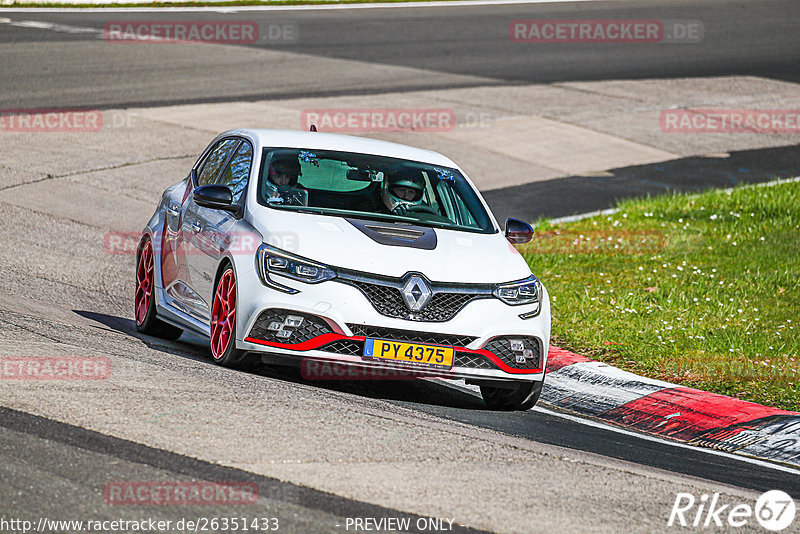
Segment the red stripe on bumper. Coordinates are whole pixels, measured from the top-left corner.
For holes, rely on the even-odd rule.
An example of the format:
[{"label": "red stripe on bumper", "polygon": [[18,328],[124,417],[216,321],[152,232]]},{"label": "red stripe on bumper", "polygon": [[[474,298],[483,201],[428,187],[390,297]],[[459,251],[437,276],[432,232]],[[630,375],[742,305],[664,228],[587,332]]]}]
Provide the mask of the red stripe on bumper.
[{"label": "red stripe on bumper", "polygon": [[[331,342],[340,340],[365,341],[365,336],[345,336],[340,334],[330,333],[322,334],[304,342],[293,344],[289,344],[273,342],[246,337],[244,341],[272,347],[298,351],[305,351],[317,349]],[[542,368],[530,369],[516,369],[509,366],[493,353],[484,349],[474,350],[461,347],[452,347],[458,352],[464,352],[482,355],[487,358],[505,372],[512,374],[534,374],[542,372]]]}]

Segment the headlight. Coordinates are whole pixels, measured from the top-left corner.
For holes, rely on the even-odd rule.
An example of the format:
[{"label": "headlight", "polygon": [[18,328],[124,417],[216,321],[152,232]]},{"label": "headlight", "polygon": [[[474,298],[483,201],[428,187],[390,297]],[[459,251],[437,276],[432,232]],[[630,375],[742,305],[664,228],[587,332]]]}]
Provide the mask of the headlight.
[{"label": "headlight", "polygon": [[542,294],[542,287],[540,281],[532,275],[525,280],[497,285],[493,292],[493,295],[507,304],[512,305],[537,304],[537,309],[524,315],[537,314],[541,306]]},{"label": "headlight", "polygon": [[275,274],[306,283],[315,284],[334,278],[337,274],[332,269],[320,263],[291,254],[266,244],[262,244],[259,248],[256,257],[257,269],[262,282],[269,287],[288,293],[297,293],[297,290],[278,283],[270,278],[270,274]]}]

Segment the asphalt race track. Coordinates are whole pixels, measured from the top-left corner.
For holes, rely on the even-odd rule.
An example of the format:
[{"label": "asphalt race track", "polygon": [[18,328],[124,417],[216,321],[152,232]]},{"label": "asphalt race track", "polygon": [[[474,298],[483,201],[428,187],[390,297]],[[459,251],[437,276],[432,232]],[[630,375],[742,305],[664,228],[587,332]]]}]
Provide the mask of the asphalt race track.
[{"label": "asphalt race track", "polygon": [[[134,133],[105,132],[76,140],[70,153],[53,134],[0,134],[0,356],[107,356],[114,371],[108,380],[93,382],[0,382],[0,515],[5,519],[165,519],[236,516],[278,518],[280,532],[365,532],[349,523],[354,518],[408,518],[413,525],[431,518],[452,520],[454,532],[664,531],[677,493],[719,494],[724,503],[754,503],[759,493],[776,488],[800,497],[800,473],[782,466],[675,444],[570,416],[542,406],[523,413],[492,413],[471,391],[434,381],[368,383],[304,381],[294,369],[262,365],[247,373],[214,366],[203,340],[186,334],[174,343],[136,334],[132,318],[133,258],[105,253],[102,244],[107,231],[141,229],[164,188],[182,178],[211,135],[205,125],[178,131],[145,122]],[[488,87],[511,91],[530,84],[733,76],[758,77],[788,84],[800,83],[800,3],[791,1],[647,1],[373,9],[213,12],[0,12],[0,109],[69,107],[127,109],[191,106],[299,98],[316,99]],[[608,207],[616,197],[662,190],[731,185],[730,174],[746,167],[741,182],[792,176],[799,146],[783,139],[758,149],[732,152],[729,161],[686,157],[659,164],[625,166],[614,194],[599,194],[571,177],[482,187],[499,214],[526,208],[514,203],[557,189],[559,200],[537,204],[537,215],[558,216]],[[705,41],[695,45],[543,45],[533,52],[508,41],[508,21],[534,18],[598,18],[700,20],[705,26]],[[258,21],[259,25],[293,23],[302,34],[297,44],[232,46],[139,46],[102,43],[102,29],[108,20],[213,19],[223,16]],[[192,480],[248,482],[258,486],[258,502],[245,506],[118,506],[103,498],[106,485],[120,481],[188,481]],[[120,155],[136,154],[138,165],[128,165]],[[659,181],[650,189],[640,187],[644,177]],[[736,532],[759,529],[754,522]]]},{"label": "asphalt race track", "polygon": [[[646,1],[436,8],[432,7],[307,11],[239,11],[233,19],[256,21],[259,25],[297,23],[301,36],[296,44],[257,44],[252,47],[324,58],[425,70],[426,74],[393,79],[359,76],[358,69],[343,72],[336,63],[295,61],[257,63],[194,53],[187,55],[170,47],[133,47],[122,44],[106,53],[87,55],[88,46],[60,47],[64,43],[87,43],[99,39],[97,33],[72,33],[27,27],[4,27],[0,37],[4,49],[0,101],[3,108],[49,106],[56,100],[59,106],[115,107],[270,98],[342,95],[430,88],[448,88],[491,84],[504,85],[598,80],[706,76],[754,75],[789,81],[800,81],[797,65],[800,43],[796,28],[800,5],[790,0],[670,2]],[[681,45],[621,44],[599,47],[593,44],[539,45],[535,51],[508,40],[509,21],[536,18],[595,18],[701,20],[706,31],[702,43]],[[6,13],[6,17],[102,31],[107,21],[219,19],[219,13],[132,13],[28,13]]]}]

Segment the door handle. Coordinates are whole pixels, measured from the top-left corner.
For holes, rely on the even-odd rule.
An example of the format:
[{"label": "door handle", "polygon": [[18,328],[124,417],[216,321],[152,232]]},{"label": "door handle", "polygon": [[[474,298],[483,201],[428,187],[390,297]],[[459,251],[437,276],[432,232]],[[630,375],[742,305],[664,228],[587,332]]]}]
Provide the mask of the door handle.
[{"label": "door handle", "polygon": [[201,225],[198,221],[194,221],[191,226],[195,232],[199,232],[202,230],[202,226]]},{"label": "door handle", "polygon": [[169,215],[175,217],[179,216],[180,212],[179,210],[179,206],[175,204],[170,204],[166,209]]}]

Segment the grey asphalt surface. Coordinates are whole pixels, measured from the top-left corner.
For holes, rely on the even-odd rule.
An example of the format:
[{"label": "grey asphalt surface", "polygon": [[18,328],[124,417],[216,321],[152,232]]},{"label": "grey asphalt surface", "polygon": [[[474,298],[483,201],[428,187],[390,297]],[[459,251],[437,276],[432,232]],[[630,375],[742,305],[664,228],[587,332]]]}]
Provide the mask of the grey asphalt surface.
[{"label": "grey asphalt surface", "polygon": [[[101,351],[123,367],[133,362],[149,370],[124,376],[97,400],[91,391],[66,388],[62,392],[5,384],[5,401],[19,409],[0,411],[0,470],[8,483],[0,489],[4,516],[39,517],[46,513],[61,518],[157,515],[171,519],[190,514],[223,516],[228,511],[213,509],[113,510],[102,503],[102,486],[112,475],[116,480],[168,479],[255,480],[265,496],[247,516],[278,515],[286,527],[281,532],[332,532],[345,516],[402,516],[417,501],[437,500],[460,511],[454,494],[437,494],[432,487],[423,497],[402,493],[404,469],[357,448],[371,444],[357,436],[364,422],[392,427],[378,437],[397,447],[399,417],[417,418],[419,435],[433,434],[440,424],[451,437],[430,439],[445,449],[441,455],[466,459],[444,465],[439,457],[420,459],[417,470],[454,468],[467,474],[502,455],[497,451],[509,436],[519,440],[514,452],[542,456],[519,470],[546,480],[523,488],[540,498],[553,521],[580,530],[595,521],[599,530],[617,531],[628,522],[634,531],[662,531],[676,487],[691,491],[780,489],[800,495],[800,481],[796,475],[702,452],[672,447],[534,411],[524,413],[490,413],[476,397],[431,382],[367,384],[302,383],[293,371],[265,368],[253,373],[223,373],[210,362],[198,339],[164,342],[135,334],[130,320],[131,258],[114,258],[96,251],[83,255],[85,243],[101,239],[103,223],[94,226],[36,211],[1,204],[5,247],[0,259],[6,275],[0,285],[3,333],[7,354]],[[269,48],[279,52],[273,60],[247,61],[247,47],[197,47],[188,45],[107,45],[91,35],[0,24],[0,108],[60,106],[123,107],[297,96],[350,95],[427,88],[513,85],[532,82],[748,74],[798,82],[800,6],[796,2],[641,2],[343,11],[250,13],[223,16],[300,24],[302,40],[297,44]],[[607,207],[615,197],[674,188],[702,188],[792,174],[792,161],[796,161],[797,147],[754,153],[728,164],[695,160],[618,171],[616,179],[624,191],[598,186],[597,192],[585,189],[585,181],[570,189],[570,179],[520,186],[529,195],[543,189],[564,187],[560,202],[541,206],[540,212],[553,216]],[[639,47],[568,45],[536,47],[507,41],[508,22],[517,18],[669,18],[703,20],[707,38],[699,45],[648,45]],[[351,458],[367,456],[374,466],[347,466],[348,454],[331,459],[322,444],[311,450],[308,471],[256,463],[276,458],[290,467],[297,458],[280,459],[276,449],[298,447],[298,457],[323,433],[313,427],[333,422],[328,445],[350,450]],[[53,21],[60,24],[99,29],[110,19],[153,19],[161,14],[0,13],[13,20]],[[284,431],[264,439],[243,441],[236,432],[251,421],[234,418],[239,407],[252,416],[269,406]],[[325,60],[366,62],[424,70],[406,78],[395,74],[383,80],[360,76],[357,62],[346,73]],[[363,475],[353,486],[368,489],[332,497],[320,479],[342,476],[336,465]],[[481,478],[480,474],[498,470],[489,463],[487,471],[475,472],[483,487],[462,487],[464,501],[481,502],[480,492],[502,493],[508,483],[503,477]],[[487,197],[499,214],[523,208],[514,205],[520,189],[488,191]],[[466,428],[493,446],[481,456],[481,451],[463,451],[454,436]],[[384,498],[386,506],[365,503],[372,490],[395,483],[400,498]],[[180,411],[159,424],[155,405],[147,404],[162,397]],[[526,531],[515,523],[489,517],[481,524],[493,531]],[[24,413],[39,397],[53,414],[43,418]],[[706,171],[696,184],[676,176],[690,168]],[[227,434],[235,454],[202,432]],[[168,15],[177,19],[221,18],[219,14]],[[350,421],[362,406],[369,406],[371,419]],[[230,410],[207,419],[224,397]],[[109,191],[110,202],[124,202],[128,195]],[[663,175],[643,189],[641,176]],[[582,491],[583,510],[569,504]],[[230,49],[241,50],[242,60],[232,62]],[[600,518],[581,523],[588,510]],[[132,441],[133,437],[150,440],[153,447]],[[298,54],[296,63],[283,54]],[[240,469],[231,466],[242,455]],[[569,470],[578,457],[579,469]]]},{"label": "grey asphalt surface", "polygon": [[[0,407],[0,471],[6,483],[0,486],[3,518],[15,517],[37,524],[41,517],[51,520],[144,521],[155,516],[146,506],[127,506],[110,503],[104,498],[111,494],[105,490],[110,475],[117,478],[111,484],[128,481],[189,482],[196,481],[256,485],[257,502],[250,504],[225,505],[161,506],[155,517],[160,521],[171,521],[174,526],[181,520],[199,523],[204,518],[247,518],[249,525],[255,519],[257,525],[277,526],[276,531],[302,534],[312,532],[347,532],[347,517],[391,517],[407,519],[414,527],[422,517],[339,497],[327,493],[141,445],[32,415]],[[452,532],[477,533],[482,531],[454,524]],[[425,532],[425,529],[411,528],[408,532]]]},{"label": "grey asphalt surface", "polygon": [[[712,1],[639,0],[622,2],[584,2],[573,4],[548,4],[319,11],[245,11],[230,13],[90,13],[38,13],[0,12],[1,16],[17,21],[31,20],[99,30],[109,21],[154,20],[248,20],[260,25],[292,23],[300,28],[297,44],[259,44],[254,47],[299,55],[296,60],[258,61],[201,53],[184,45],[133,45],[117,43],[104,47],[93,46],[103,35],[0,25],[1,62],[0,107],[75,106],[109,107],[369,93],[418,89],[616,79],[663,78],[747,74],[792,81],[800,80],[800,36],[797,31],[800,5],[792,0]],[[511,42],[508,33],[511,20],[536,18],[561,19],[644,19],[701,21],[705,33],[701,43],[648,44],[536,44]],[[404,79],[367,78],[343,71],[334,63],[307,64],[305,56],[423,69],[425,74]]]}]

